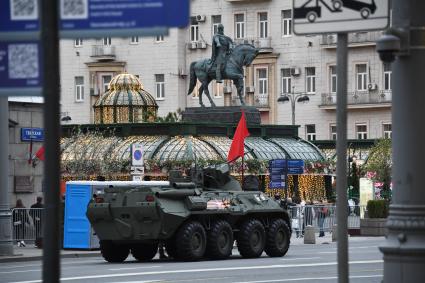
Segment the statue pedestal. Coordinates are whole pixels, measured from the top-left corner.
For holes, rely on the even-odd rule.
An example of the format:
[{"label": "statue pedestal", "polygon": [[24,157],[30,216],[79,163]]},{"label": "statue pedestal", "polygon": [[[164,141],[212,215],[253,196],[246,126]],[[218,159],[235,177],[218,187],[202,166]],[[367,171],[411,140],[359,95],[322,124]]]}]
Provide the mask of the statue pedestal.
[{"label": "statue pedestal", "polygon": [[182,118],[183,122],[192,122],[199,123],[206,122],[215,123],[236,124],[239,122],[241,115],[242,109],[245,113],[246,120],[248,125],[261,125],[261,119],[259,110],[257,108],[248,106],[226,106],[224,107],[196,107],[186,108],[182,113]]}]

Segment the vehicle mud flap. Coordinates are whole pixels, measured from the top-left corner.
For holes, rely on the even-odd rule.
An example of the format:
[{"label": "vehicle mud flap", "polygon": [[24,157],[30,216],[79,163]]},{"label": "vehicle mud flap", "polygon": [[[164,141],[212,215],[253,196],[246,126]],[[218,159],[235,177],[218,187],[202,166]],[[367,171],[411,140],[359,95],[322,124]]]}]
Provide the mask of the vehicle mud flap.
[{"label": "vehicle mud flap", "polygon": [[129,238],[132,236],[133,232],[131,225],[125,222],[120,219],[114,219],[116,229],[121,236],[125,238]]}]

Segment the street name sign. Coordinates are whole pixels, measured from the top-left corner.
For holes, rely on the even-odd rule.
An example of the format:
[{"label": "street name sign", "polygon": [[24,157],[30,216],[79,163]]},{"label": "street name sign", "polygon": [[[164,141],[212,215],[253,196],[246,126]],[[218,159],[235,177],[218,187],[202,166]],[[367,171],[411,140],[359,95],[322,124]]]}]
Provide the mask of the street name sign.
[{"label": "street name sign", "polygon": [[42,128],[21,128],[21,141],[29,141],[40,142],[44,141],[44,129]]},{"label": "street name sign", "polygon": [[389,24],[389,0],[365,0],[361,1],[353,0],[293,0],[293,25],[294,33],[299,35],[306,34],[311,34],[334,33],[379,30],[387,28]]}]

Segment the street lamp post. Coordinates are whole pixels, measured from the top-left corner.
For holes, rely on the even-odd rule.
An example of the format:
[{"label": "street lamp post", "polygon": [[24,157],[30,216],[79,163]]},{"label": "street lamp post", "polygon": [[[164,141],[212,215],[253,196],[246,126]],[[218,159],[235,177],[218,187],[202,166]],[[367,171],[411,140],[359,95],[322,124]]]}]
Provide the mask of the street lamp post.
[{"label": "street lamp post", "polygon": [[292,92],[290,93],[281,94],[277,101],[280,102],[288,102],[288,100],[291,104],[292,121],[292,125],[295,125],[295,102],[307,102],[309,101],[309,97],[304,93],[295,93],[294,91],[294,87],[292,87]]}]

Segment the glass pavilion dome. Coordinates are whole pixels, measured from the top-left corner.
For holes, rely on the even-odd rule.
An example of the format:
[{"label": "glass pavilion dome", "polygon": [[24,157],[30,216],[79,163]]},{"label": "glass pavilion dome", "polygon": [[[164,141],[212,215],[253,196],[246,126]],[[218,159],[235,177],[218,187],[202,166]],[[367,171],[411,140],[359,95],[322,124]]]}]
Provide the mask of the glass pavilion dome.
[{"label": "glass pavilion dome", "polygon": [[123,73],[114,77],[109,84],[108,91],[101,95],[94,105],[95,121],[96,124],[130,123],[153,122],[156,118],[158,107],[154,98],[146,91],[137,77],[131,74]]}]

